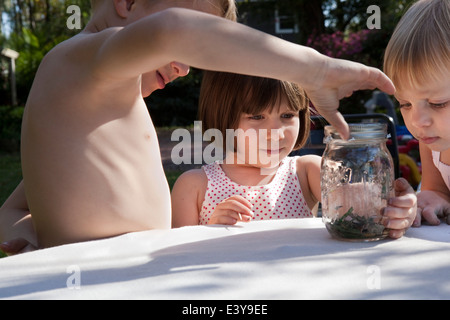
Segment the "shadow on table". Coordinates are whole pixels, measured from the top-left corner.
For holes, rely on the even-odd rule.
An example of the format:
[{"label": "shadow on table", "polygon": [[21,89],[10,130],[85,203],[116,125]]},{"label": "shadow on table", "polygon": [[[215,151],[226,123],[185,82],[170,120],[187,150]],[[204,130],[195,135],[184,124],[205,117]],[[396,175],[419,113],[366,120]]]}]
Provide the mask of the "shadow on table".
[{"label": "shadow on table", "polygon": [[[221,270],[223,264],[241,264],[262,263],[271,270],[283,265],[283,261],[297,260],[301,263],[306,262],[316,264],[315,274],[319,277],[326,277],[331,255],[336,262],[348,258],[349,264],[355,262],[355,253],[361,252],[363,259],[358,262],[366,266],[377,265],[382,259],[402,259],[404,252],[396,255],[395,249],[386,250],[377,247],[390,247],[389,243],[396,240],[387,240],[379,242],[357,243],[338,241],[331,239],[324,228],[312,229],[286,229],[254,232],[242,234],[234,234],[226,236],[176,245],[149,253],[147,262],[125,267],[112,267],[100,269],[88,269],[91,264],[98,265],[99,261],[95,257],[85,258],[77,262],[82,271],[82,286],[86,288],[97,285],[116,283],[118,292],[113,296],[121,298],[121,283],[129,281],[144,279],[150,284],[152,278],[163,276],[170,281],[170,275],[186,277],[194,276],[199,277],[198,271],[208,273],[210,277],[230,277],[230,281],[236,281],[259,271],[244,267],[241,274],[229,274]],[[13,297],[46,291],[66,289],[66,282],[69,275],[63,269],[60,275],[53,274],[30,277],[20,284],[19,279],[11,279],[11,283],[3,283],[0,289],[0,297]],[[439,268],[432,268],[419,274],[415,273],[413,269],[405,270],[400,276],[410,283],[408,289],[391,290],[388,294],[407,294],[406,290],[422,290],[422,282],[426,279],[430,288],[430,280],[435,288],[432,296],[443,295],[445,291],[439,293],[441,281],[433,276],[441,271],[449,275],[449,271]],[[221,280],[218,284],[201,280],[195,285],[184,287],[171,281],[172,288],[160,288],[168,295],[168,290],[185,291],[188,299],[190,293],[220,289]],[[105,256],[101,258],[108,266],[128,261],[142,261],[142,254],[135,254],[131,252],[128,256],[114,257]],[[367,299],[383,297],[385,293],[381,291],[368,291],[364,296],[354,297],[358,299]],[[140,243],[140,247],[146,244]]]}]

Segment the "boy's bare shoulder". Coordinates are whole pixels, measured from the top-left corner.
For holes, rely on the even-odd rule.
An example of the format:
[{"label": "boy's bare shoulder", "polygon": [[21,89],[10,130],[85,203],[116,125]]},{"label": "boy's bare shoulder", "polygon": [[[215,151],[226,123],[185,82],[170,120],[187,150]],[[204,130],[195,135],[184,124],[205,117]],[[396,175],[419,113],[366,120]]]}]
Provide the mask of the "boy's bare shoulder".
[{"label": "boy's bare shoulder", "polygon": [[[75,80],[77,75],[86,80],[88,75],[94,75],[99,73],[101,62],[101,58],[99,55],[103,45],[118,32],[124,27],[113,27],[97,32],[82,32],[75,36],[60,43],[47,53],[41,63],[40,68],[43,72],[38,73],[42,77],[47,78],[52,75],[61,73],[70,74],[72,79]],[[103,76],[101,80],[107,80]]]},{"label": "boy's bare shoulder", "polygon": [[97,32],[82,32],[67,40],[62,42],[53,48],[49,53],[56,53],[60,51],[64,51],[69,50],[76,52],[82,51],[89,51],[95,49],[99,49],[107,40],[118,32],[124,28],[122,27],[113,27]]}]

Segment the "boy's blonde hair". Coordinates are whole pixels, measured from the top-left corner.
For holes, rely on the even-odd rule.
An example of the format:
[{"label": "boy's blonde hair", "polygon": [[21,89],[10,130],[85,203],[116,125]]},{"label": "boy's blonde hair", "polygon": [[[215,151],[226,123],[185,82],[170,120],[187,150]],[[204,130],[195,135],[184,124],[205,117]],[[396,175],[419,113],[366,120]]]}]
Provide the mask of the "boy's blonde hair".
[{"label": "boy's blonde hair", "polygon": [[237,10],[235,2],[235,0],[218,0],[220,1],[220,5],[222,12],[222,17],[229,20],[236,22],[237,20]]},{"label": "boy's blonde hair", "polygon": [[305,143],[309,135],[310,127],[310,118],[309,101],[304,90],[299,87],[295,84],[285,81],[223,72],[205,71],[202,82],[199,103],[199,118],[202,122],[204,132],[209,129],[218,129],[222,134],[224,141],[219,141],[223,147],[235,142],[226,141],[226,129],[237,129],[239,124],[240,118],[243,113],[255,115],[259,114],[267,110],[271,112],[274,108],[278,108],[284,99],[288,104],[290,110],[299,113],[300,125],[299,134],[293,150],[301,148]]},{"label": "boy's blonde hair", "polygon": [[[236,7],[235,0],[207,0],[210,3],[215,6],[219,5],[219,9],[221,12],[221,17],[225,18],[232,21],[237,21],[237,11]],[[98,6],[98,5],[107,0],[91,0],[91,7],[94,11]],[[191,0],[194,4],[199,1],[203,2],[204,0]],[[153,2],[157,1],[161,1],[162,0],[147,0]],[[164,0],[162,1],[167,1],[168,0]]]},{"label": "boy's blonde hair", "polygon": [[384,71],[392,80],[398,89],[404,86],[417,87],[431,80],[436,80],[449,74],[450,68],[450,0],[421,0],[412,5],[411,7],[402,18],[396,28],[388,45],[385,53],[384,66]]}]

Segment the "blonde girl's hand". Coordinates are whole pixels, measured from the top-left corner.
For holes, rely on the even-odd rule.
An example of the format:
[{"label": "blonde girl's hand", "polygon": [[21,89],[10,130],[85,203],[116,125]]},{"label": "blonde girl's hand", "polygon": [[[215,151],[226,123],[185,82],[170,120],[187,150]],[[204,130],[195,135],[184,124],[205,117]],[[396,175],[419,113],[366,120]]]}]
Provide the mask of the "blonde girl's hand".
[{"label": "blonde girl's hand", "polygon": [[440,196],[437,192],[428,190],[422,190],[418,195],[418,213],[413,225],[416,227],[420,226],[423,219],[432,225],[440,225],[440,218],[444,218],[447,223],[450,224],[450,204],[447,200]]},{"label": "blonde girl's hand", "polygon": [[240,221],[245,222],[249,222],[253,218],[252,205],[250,202],[241,196],[235,195],[224,200],[218,204],[212,215],[210,219],[209,224],[233,225]]},{"label": "blonde girl's hand", "polygon": [[417,198],[413,188],[411,186],[404,178],[400,178],[395,181],[394,189],[395,187],[395,197],[389,200],[389,206],[385,208],[384,215],[388,220],[386,227],[390,229],[389,237],[396,239],[402,237],[406,231],[412,224],[416,216],[417,210]]}]

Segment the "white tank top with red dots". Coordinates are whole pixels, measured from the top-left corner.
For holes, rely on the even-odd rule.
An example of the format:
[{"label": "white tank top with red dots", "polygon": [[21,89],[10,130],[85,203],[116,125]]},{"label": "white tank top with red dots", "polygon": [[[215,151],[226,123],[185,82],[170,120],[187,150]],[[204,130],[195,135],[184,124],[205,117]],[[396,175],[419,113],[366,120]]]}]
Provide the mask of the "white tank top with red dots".
[{"label": "white tank top with red dots", "polygon": [[296,171],[296,163],[297,157],[287,157],[282,161],[278,170],[275,176],[269,184],[260,186],[246,186],[237,184],[228,178],[218,162],[207,165],[203,167],[208,179],[208,184],[199,218],[199,224],[203,225],[207,224],[217,205],[224,200],[234,195],[241,195],[253,204],[254,220],[285,219],[313,217],[313,216],[304,198],[300,185]]}]

